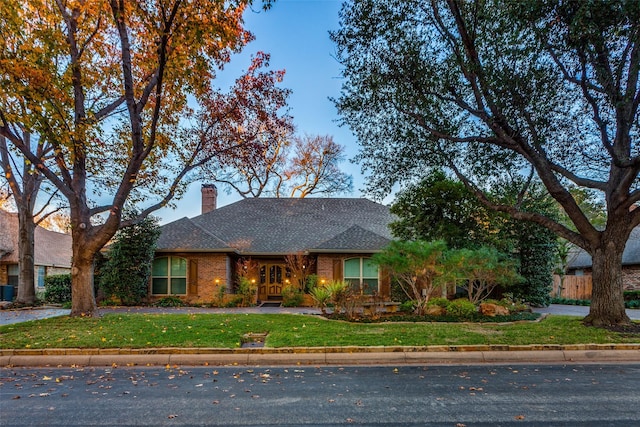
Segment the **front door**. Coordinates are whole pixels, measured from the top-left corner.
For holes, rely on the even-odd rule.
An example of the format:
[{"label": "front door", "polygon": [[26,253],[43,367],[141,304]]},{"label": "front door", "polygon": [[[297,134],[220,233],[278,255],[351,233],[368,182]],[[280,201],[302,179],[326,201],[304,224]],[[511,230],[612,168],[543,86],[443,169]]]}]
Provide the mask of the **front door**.
[{"label": "front door", "polygon": [[262,301],[272,299],[280,300],[282,297],[282,289],[284,282],[286,279],[286,268],[284,264],[261,264],[259,270],[260,274],[259,285],[259,299]]}]

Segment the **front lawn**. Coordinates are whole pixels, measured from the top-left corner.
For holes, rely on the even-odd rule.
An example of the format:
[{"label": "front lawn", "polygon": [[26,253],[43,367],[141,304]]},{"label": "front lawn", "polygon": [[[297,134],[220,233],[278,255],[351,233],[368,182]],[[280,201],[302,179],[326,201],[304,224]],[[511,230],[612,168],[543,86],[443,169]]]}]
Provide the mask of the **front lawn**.
[{"label": "front lawn", "polygon": [[0,349],[81,348],[123,348],[190,347],[239,348],[244,334],[268,332],[265,346],[271,347],[308,346],[312,347],[333,346],[405,346],[505,344],[512,345],[545,344],[640,343],[640,336],[624,334],[583,326],[578,317],[552,316],[540,322],[527,322],[504,325],[498,324],[410,323],[382,323],[364,324],[327,320],[318,316],[250,314],[110,314],[100,318],[77,318],[61,317],[4,326],[0,327]]}]

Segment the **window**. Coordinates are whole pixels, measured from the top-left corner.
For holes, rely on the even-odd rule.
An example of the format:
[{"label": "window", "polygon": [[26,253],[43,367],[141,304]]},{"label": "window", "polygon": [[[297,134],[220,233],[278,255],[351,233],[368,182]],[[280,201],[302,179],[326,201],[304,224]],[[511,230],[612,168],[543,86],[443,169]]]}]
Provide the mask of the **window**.
[{"label": "window", "polygon": [[378,292],[378,285],[379,281],[378,274],[378,266],[373,263],[370,258],[351,258],[344,261],[344,280],[350,283],[352,287],[359,292],[368,295]]},{"label": "window", "polygon": [[152,294],[157,295],[186,295],[187,271],[187,259],[176,257],[163,257],[154,259],[152,269]]},{"label": "window", "polygon": [[19,283],[19,268],[18,264],[12,264],[8,265],[8,285],[15,286],[17,287]]},{"label": "window", "polygon": [[46,270],[45,266],[37,266],[37,287],[40,288],[44,288],[45,284],[44,285],[44,281],[46,274]]}]

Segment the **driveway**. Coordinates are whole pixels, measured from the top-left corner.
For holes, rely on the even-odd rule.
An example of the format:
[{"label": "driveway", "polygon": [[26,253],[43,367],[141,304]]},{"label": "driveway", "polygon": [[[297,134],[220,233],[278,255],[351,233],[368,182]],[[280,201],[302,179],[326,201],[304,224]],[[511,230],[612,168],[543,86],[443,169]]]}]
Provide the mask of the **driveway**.
[{"label": "driveway", "polygon": [[70,310],[66,309],[52,308],[31,308],[27,309],[8,309],[0,310],[0,325],[4,325],[24,322],[34,320],[36,320],[53,317],[64,316],[69,314]]},{"label": "driveway", "polygon": [[[589,306],[561,305],[553,304],[548,307],[540,308],[534,308],[533,311],[540,313],[545,313],[561,315],[568,315],[584,317],[588,316],[589,310]],[[627,309],[626,312],[630,319],[635,320],[640,320],[640,310],[636,309]]]}]

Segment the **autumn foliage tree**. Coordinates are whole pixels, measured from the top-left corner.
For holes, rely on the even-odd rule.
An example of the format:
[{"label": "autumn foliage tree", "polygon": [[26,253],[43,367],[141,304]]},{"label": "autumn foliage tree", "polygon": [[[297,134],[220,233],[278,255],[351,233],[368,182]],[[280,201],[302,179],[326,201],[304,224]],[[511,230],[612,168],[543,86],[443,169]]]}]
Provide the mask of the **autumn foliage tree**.
[{"label": "autumn foliage tree", "polygon": [[312,194],[317,195],[329,195],[349,192],[352,188],[352,177],[339,168],[340,162],[344,160],[344,146],[336,143],[330,135],[306,135],[302,137],[298,136],[293,139],[295,146],[294,152],[284,173],[286,191],[290,197],[303,198]]},{"label": "autumn foliage tree", "polygon": [[[640,98],[640,3],[635,0],[605,1],[533,1],[511,0],[472,1],[452,0],[362,0],[345,2],[341,14],[341,28],[332,34],[344,72],[343,90],[337,104],[345,123],[352,128],[362,148],[358,157],[369,174],[369,190],[382,196],[399,183],[411,182],[431,167],[445,167],[469,188],[484,205],[517,219],[535,222],[587,251],[593,259],[593,294],[586,324],[604,326],[630,323],[623,302],[622,253],[632,230],[640,224],[640,209],[633,209],[640,199],[640,154],[637,141]],[[505,204],[490,195],[505,177],[533,176],[539,179],[568,216],[573,227],[540,213],[523,210],[518,202]],[[606,204],[606,223],[603,228],[592,222],[570,190],[575,186],[595,191]],[[519,194],[526,194],[531,180],[524,179]]]},{"label": "autumn foliage tree", "polygon": [[[0,133],[32,163],[68,200],[73,241],[72,285],[73,289],[72,315],[92,314],[96,307],[93,291],[92,263],[95,255],[121,226],[121,214],[127,202],[152,200],[140,216],[168,203],[181,188],[179,183],[193,168],[210,158],[234,154],[239,140],[212,140],[210,131],[219,117],[215,105],[211,105],[213,123],[193,123],[197,117],[190,99],[201,102],[212,97],[211,81],[219,68],[253,38],[244,28],[242,17],[251,0],[232,0],[223,2],[168,0],[145,2],[125,0],[104,0],[71,2],[32,0],[21,2],[0,0],[0,39],[4,40],[0,48]],[[22,127],[37,134],[53,147],[53,165],[47,162],[30,148],[20,131]]]},{"label": "autumn foliage tree", "polygon": [[273,145],[266,147],[259,158],[250,163],[238,161],[211,169],[207,177],[228,187],[227,188],[245,198],[266,196],[273,197],[291,197],[302,198],[312,195],[333,195],[350,192],[352,188],[352,176],[340,170],[340,164],[344,159],[344,146],[336,143],[331,135],[293,135],[292,126],[287,129],[283,127]]}]

